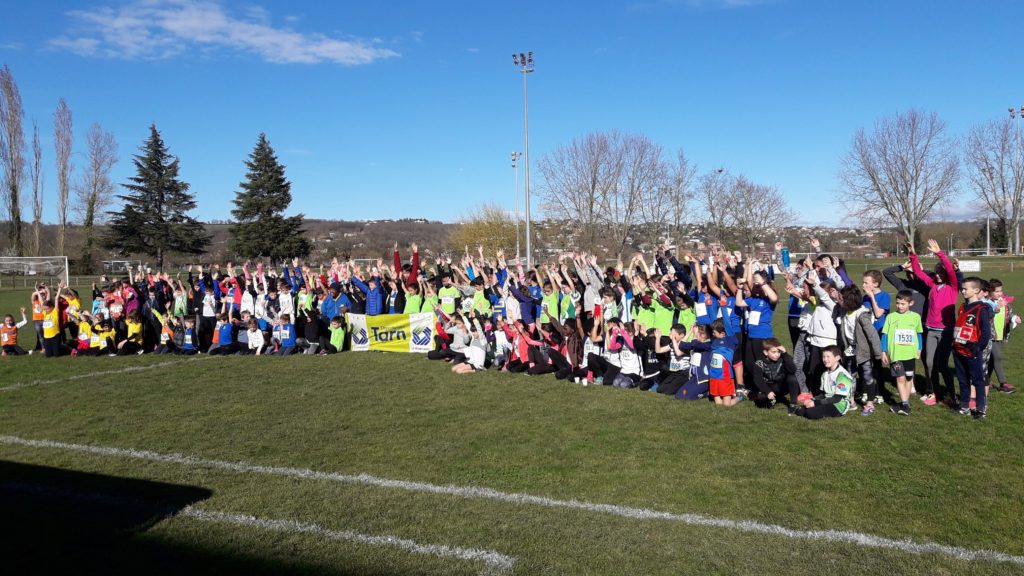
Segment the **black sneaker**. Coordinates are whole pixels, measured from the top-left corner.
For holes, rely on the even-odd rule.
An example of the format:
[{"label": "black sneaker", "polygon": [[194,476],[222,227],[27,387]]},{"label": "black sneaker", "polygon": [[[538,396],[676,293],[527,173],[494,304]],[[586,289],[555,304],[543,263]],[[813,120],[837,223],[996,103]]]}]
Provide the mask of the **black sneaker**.
[{"label": "black sneaker", "polygon": [[963,416],[969,416],[973,413],[972,412],[969,408],[964,407],[954,411],[954,415]]},{"label": "black sneaker", "polygon": [[981,420],[986,419],[986,412],[984,411],[974,411],[972,415],[975,420]]},{"label": "black sneaker", "polygon": [[900,404],[896,413],[899,415],[907,416],[910,415],[911,408],[907,402]]},{"label": "black sneaker", "polygon": [[891,412],[895,414],[899,414],[901,409],[901,404],[894,404],[890,406],[890,408]]}]

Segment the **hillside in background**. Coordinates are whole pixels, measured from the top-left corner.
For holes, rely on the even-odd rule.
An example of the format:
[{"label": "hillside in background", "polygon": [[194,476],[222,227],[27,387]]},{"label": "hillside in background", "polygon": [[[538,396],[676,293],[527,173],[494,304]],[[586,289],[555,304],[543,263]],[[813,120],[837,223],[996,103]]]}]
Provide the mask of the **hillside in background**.
[{"label": "hillside in background", "polygon": [[[413,219],[362,221],[306,220],[305,229],[315,248],[307,260],[311,262],[328,262],[333,258],[349,257],[359,259],[390,258],[393,245],[397,241],[404,257],[408,257],[408,244],[416,241],[424,255],[432,257],[443,253],[454,254],[461,253],[465,246],[452,246],[450,236],[462,224]],[[821,239],[824,250],[859,257],[893,253],[899,242],[899,236],[892,230],[881,229],[809,227],[787,227],[781,239],[795,252],[807,250],[807,238],[814,237]],[[935,238],[946,249],[967,249],[981,237],[980,247],[984,247],[984,222],[936,222],[924,225],[920,238]],[[533,227],[537,257],[576,247],[576,242],[568,222],[550,221],[537,221]],[[230,223],[214,222],[205,225],[212,238],[209,252],[200,260],[204,262],[224,262],[232,258],[227,249]],[[669,239],[681,250],[698,250],[707,235],[702,224],[687,226],[681,237]],[[80,227],[70,226],[68,232],[68,253],[74,270],[81,240]],[[53,255],[57,231],[56,225],[43,225],[41,254]],[[7,222],[0,224],[0,254],[9,255],[10,244],[7,238]],[[630,237],[627,251],[638,250],[651,251],[655,245]],[[613,247],[598,246],[595,251],[607,261],[614,261],[618,251]],[[171,256],[170,261],[176,265],[187,265],[191,259]],[[110,252],[100,252],[99,260],[123,259]],[[772,251],[771,242],[754,247],[758,253]],[[31,246],[31,227],[27,226],[24,232]],[[131,259],[146,261],[146,257],[135,255]]]}]

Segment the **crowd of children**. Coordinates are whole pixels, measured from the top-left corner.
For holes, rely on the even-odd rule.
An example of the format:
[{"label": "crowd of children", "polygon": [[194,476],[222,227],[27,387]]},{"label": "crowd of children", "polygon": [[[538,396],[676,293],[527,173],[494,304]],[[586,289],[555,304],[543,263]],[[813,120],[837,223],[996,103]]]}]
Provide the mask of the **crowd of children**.
[{"label": "crowd of children", "polygon": [[[957,414],[986,418],[988,390],[1012,393],[1001,362],[1007,335],[1019,323],[999,280],[965,277],[932,239],[928,249],[939,259],[934,271],[925,271],[910,246],[908,262],[882,271],[866,270],[858,286],[838,258],[820,253],[818,241],[811,240],[814,253],[796,262],[780,242],[773,255],[760,259],[718,249],[691,255],[660,246],[651,261],[639,252],[626,264],[601,268],[594,255],[576,251],[563,254],[529,271],[499,251],[493,259],[467,251],[455,264],[449,256],[423,267],[415,243],[409,263],[403,263],[396,243],[392,263],[366,267],[336,259],[315,269],[295,259],[278,269],[265,269],[263,263],[189,268],[186,280],[147,269],[128,269],[127,278],[94,284],[90,302],[62,283],[54,290],[41,283],[31,295],[32,322],[37,336],[34,350],[49,356],[160,354],[333,354],[347,349],[347,314],[435,313],[436,331],[429,359],[450,362],[455,373],[495,370],[553,377],[578,383],[641,389],[688,400],[709,399],[725,407],[747,399],[764,408],[784,403],[791,414],[815,419],[859,412],[868,417],[888,400],[893,414],[910,415],[918,360],[926,373],[919,400],[925,405],[945,404]],[[6,315],[1,330],[4,356],[26,354],[18,342],[18,330],[29,322],[22,308],[20,321]],[[774,287],[779,272],[785,280],[790,348],[774,333],[773,318],[781,296]],[[882,286],[883,276],[897,289],[894,305]]]}]

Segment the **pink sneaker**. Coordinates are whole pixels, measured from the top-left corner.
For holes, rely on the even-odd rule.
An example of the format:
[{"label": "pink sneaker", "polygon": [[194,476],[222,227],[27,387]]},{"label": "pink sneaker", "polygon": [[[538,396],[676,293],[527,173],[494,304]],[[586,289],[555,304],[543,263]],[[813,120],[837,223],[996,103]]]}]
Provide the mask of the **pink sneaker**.
[{"label": "pink sneaker", "polygon": [[928,394],[921,397],[922,403],[925,405],[931,406],[936,404],[936,400],[934,394]]}]

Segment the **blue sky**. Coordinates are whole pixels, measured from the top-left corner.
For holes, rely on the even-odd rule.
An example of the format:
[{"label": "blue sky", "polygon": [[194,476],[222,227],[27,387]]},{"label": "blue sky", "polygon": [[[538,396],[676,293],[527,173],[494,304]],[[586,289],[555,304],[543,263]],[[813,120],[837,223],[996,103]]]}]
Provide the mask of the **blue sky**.
[{"label": "blue sky", "polygon": [[[51,116],[60,96],[67,100],[75,117],[75,164],[85,165],[85,132],[94,121],[116,134],[122,157],[112,176],[121,183],[132,173],[131,159],[155,122],[198,198],[200,219],[226,219],[258,132],[266,133],[293,181],[293,209],[312,217],[355,219],[415,217],[454,221],[482,201],[514,202],[514,179],[509,152],[522,149],[522,82],[510,54],[532,49],[538,64],[529,78],[531,155],[534,165],[541,154],[588,132],[615,129],[646,134],[671,152],[682,147],[702,171],[721,166],[779,188],[807,223],[840,223],[837,206],[824,200],[838,197],[837,168],[854,132],[881,117],[913,107],[937,112],[957,135],[975,123],[1005,117],[1007,107],[1024,104],[1024,3],[1011,1],[835,2],[804,0],[659,0],[567,2],[240,2],[232,0],[21,2],[0,21],[0,62],[9,65],[21,89],[28,124],[37,119],[43,131],[48,196],[55,196]],[[961,215],[970,198],[967,191],[952,215]],[[56,220],[52,201],[44,219]]]}]

